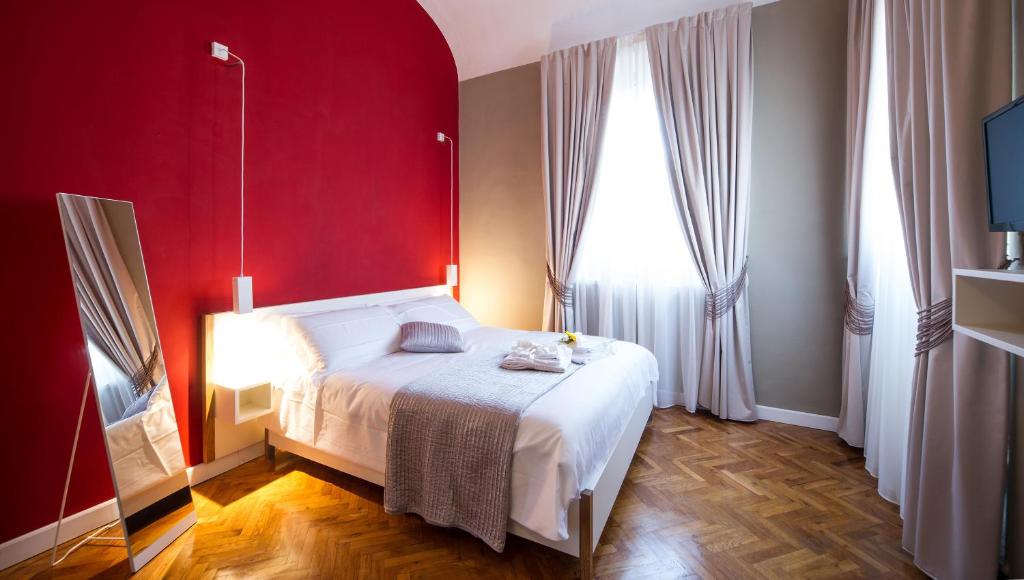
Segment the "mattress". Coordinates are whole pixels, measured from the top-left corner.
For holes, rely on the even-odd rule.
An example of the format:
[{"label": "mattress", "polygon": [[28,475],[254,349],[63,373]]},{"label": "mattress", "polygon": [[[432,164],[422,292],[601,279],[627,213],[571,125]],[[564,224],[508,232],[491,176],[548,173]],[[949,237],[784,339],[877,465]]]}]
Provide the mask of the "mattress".
[{"label": "mattress", "polygon": [[[533,403],[522,416],[513,452],[510,519],[554,542],[568,539],[568,507],[581,490],[592,487],[603,470],[638,403],[652,391],[658,380],[657,362],[649,351],[632,343],[615,342],[612,355],[588,363]],[[380,474],[384,473],[390,401],[398,390],[418,378],[484,349],[509,348],[520,338],[554,342],[560,335],[480,326],[464,333],[466,353],[450,354],[396,352],[353,368],[333,372],[310,381],[311,387],[304,392],[286,393],[280,398],[280,410],[271,428],[289,438]]]}]

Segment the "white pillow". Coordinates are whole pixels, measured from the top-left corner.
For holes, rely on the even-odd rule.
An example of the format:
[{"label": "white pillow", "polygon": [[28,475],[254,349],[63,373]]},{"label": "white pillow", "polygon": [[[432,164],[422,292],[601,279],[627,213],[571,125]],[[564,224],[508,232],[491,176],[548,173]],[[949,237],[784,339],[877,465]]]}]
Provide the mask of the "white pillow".
[{"label": "white pillow", "polygon": [[357,366],[400,350],[400,325],[386,308],[379,306],[371,306],[292,316],[303,330],[316,352],[322,369],[330,371]]},{"label": "white pillow", "polygon": [[456,327],[462,333],[480,326],[479,322],[464,308],[449,295],[438,296],[414,300],[388,305],[387,309],[391,312],[400,324],[411,322],[428,322],[442,324]]}]

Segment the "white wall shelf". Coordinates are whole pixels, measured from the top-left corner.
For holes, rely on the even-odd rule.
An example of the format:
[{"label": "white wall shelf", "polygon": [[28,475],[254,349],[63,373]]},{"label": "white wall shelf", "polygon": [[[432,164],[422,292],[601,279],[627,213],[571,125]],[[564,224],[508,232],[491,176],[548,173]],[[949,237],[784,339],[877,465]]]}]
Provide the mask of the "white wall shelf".
[{"label": "white wall shelf", "polygon": [[1019,356],[1024,356],[1024,271],[955,269],[953,283],[953,327],[955,331]]},{"label": "white wall shelf", "polygon": [[220,385],[216,385],[216,405],[217,419],[235,425],[239,425],[268,414],[272,412],[272,391],[270,383],[257,383],[240,387],[227,387]]}]

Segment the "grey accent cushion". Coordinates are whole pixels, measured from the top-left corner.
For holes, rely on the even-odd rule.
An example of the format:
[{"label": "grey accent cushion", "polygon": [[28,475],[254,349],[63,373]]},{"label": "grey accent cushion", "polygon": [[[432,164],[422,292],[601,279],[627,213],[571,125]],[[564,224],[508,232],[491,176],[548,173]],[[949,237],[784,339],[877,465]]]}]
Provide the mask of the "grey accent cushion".
[{"label": "grey accent cushion", "polygon": [[464,346],[461,334],[456,327],[443,324],[419,321],[405,323],[401,325],[401,349],[408,352],[431,353],[441,353],[464,352]]},{"label": "grey accent cushion", "polygon": [[145,411],[148,407],[149,400],[156,389],[156,387],[154,387],[138,398],[126,408],[119,420],[123,420]]}]

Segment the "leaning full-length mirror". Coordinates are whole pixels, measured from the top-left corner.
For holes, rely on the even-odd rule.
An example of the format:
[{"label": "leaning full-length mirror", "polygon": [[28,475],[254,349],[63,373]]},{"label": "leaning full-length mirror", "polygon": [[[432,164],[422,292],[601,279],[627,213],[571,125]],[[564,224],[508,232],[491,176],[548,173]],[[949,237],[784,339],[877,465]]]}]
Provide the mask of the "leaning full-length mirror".
[{"label": "leaning full-length mirror", "polygon": [[58,205],[91,369],[96,403],[100,410],[110,467],[132,570],[137,570],[196,521],[184,458],[161,349],[132,203],[67,194],[58,194]]}]

